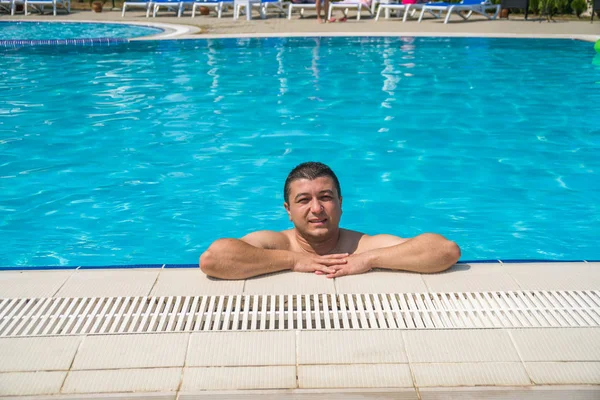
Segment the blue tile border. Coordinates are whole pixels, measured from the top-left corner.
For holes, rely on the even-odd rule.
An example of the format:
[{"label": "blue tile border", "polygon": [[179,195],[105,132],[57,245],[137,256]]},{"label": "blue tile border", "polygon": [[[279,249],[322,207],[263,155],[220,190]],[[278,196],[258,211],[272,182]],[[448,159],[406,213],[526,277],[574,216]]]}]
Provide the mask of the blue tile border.
[{"label": "blue tile border", "polygon": [[[0,271],[24,271],[47,270],[74,270],[78,269],[83,270],[112,269],[160,269],[164,267],[166,269],[189,269],[198,268],[198,264],[129,264],[131,265],[81,266],[0,266]],[[487,263],[491,264],[496,263],[569,263],[586,263],[600,262],[600,260],[555,260],[533,259],[510,259],[508,260],[459,260],[458,264],[476,264]]]},{"label": "blue tile border", "polygon": [[88,39],[59,39],[37,40],[0,40],[0,47],[6,47],[15,48],[19,47],[42,46],[70,45],[79,46],[105,46],[117,44],[129,43],[129,39],[111,38],[92,38]]},{"label": "blue tile border", "polygon": [[199,265],[197,264],[166,264],[164,268],[166,269],[183,268],[191,269],[192,268],[199,268]]}]

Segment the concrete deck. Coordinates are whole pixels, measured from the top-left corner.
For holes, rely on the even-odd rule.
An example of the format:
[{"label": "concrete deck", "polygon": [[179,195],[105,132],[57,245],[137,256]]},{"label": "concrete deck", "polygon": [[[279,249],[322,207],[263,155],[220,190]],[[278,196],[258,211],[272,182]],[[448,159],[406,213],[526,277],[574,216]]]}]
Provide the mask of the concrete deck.
[{"label": "concrete deck", "polygon": [[[545,328],[535,329],[384,330],[200,332],[8,338],[0,338],[0,396],[32,396],[36,398],[139,398],[182,399],[205,398],[362,398],[396,399],[479,398],[545,398],[600,399],[600,328]],[[125,269],[29,271],[0,271],[0,298],[120,296],[152,296],[234,294],[377,293],[544,290],[600,290],[600,263],[517,263],[458,264],[445,273],[429,275],[382,271],[330,280],[313,274],[283,273],[240,281],[225,281],[209,279],[197,269]]]}]

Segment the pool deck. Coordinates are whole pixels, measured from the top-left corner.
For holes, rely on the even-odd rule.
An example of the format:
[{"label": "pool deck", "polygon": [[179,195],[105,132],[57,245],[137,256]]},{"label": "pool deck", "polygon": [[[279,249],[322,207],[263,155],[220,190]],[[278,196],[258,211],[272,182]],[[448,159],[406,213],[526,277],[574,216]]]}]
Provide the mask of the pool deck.
[{"label": "pool deck", "polygon": [[[0,397],[34,398],[179,399],[217,398],[272,399],[280,398],[431,399],[449,398],[600,399],[600,325],[588,327],[453,329],[262,330],[227,332],[188,332],[8,337],[0,337]],[[209,279],[196,268],[92,269],[0,272],[0,298],[55,298],[78,297],[238,295],[296,294],[401,293],[556,291],[600,291],[600,263],[493,263],[458,264],[443,273],[427,275],[402,272],[378,271],[331,280],[311,274],[281,273],[246,280],[228,281]]]},{"label": "pool deck", "polygon": [[467,22],[455,17],[447,24],[438,19],[425,18],[420,24],[414,19],[403,23],[397,18],[375,20],[364,13],[360,21],[355,21],[353,10],[349,14],[350,18],[344,23],[317,24],[314,11],[307,10],[306,17],[301,19],[295,13],[291,20],[279,17],[277,13],[270,11],[266,20],[255,18],[249,22],[243,19],[233,20],[231,11],[224,13],[223,18],[219,19],[212,12],[210,16],[197,16],[192,19],[188,10],[182,18],[174,17],[172,12],[162,12],[155,18],[145,18],[145,12],[138,9],[130,10],[122,19],[120,11],[109,11],[105,9],[101,14],[88,11],[75,11],[69,15],[61,11],[58,16],[33,14],[28,16],[19,13],[13,17],[5,14],[0,16],[0,20],[48,21],[133,22],[143,24],[171,24],[190,29],[190,31],[168,36],[168,38],[192,38],[258,36],[354,35],[429,36],[468,36],[515,37],[574,38],[591,41],[600,40],[600,20],[590,23],[589,17],[581,20],[558,20],[554,22],[542,22],[531,19],[525,22],[520,15],[513,15],[510,20],[488,20],[479,16],[473,16]]}]

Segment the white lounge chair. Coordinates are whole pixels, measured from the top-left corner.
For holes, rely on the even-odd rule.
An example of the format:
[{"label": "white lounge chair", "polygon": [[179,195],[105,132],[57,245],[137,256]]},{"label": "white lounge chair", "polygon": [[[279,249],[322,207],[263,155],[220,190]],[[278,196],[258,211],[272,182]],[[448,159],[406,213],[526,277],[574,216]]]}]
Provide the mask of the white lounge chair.
[{"label": "white lounge chair", "polygon": [[156,17],[157,12],[162,8],[166,8],[169,11],[173,11],[177,13],[177,17],[181,17],[186,7],[193,7],[194,0],[153,0],[153,17]]},{"label": "white lounge chair", "polygon": [[[442,13],[446,12],[445,24],[448,22],[453,12],[465,20],[467,20],[474,12],[483,16],[489,19],[496,19],[500,10],[500,4],[493,4],[487,0],[462,0],[461,3],[447,3],[443,2],[437,3],[428,3],[423,6],[418,22],[420,23],[425,12],[429,12],[433,14],[435,18],[440,18]],[[494,15],[490,17],[487,13],[487,9],[495,9]],[[466,16],[461,13],[463,11],[468,11]],[[438,15],[434,14],[437,10]]]},{"label": "white lounge chair", "polygon": [[57,14],[57,7],[60,6],[65,9],[69,14],[71,5],[70,0],[24,0],[24,11],[25,15],[29,15],[28,7],[32,7],[32,8],[37,10],[43,14],[44,12],[44,6],[52,6],[53,10],[53,15],[56,16]]},{"label": "white lounge chair", "polygon": [[284,8],[284,6],[288,3],[281,0],[234,0],[234,14],[233,19],[237,20],[241,11],[241,7],[245,9],[246,17],[247,21],[252,19],[252,7],[258,7],[261,19],[265,19],[266,17],[267,10],[269,6],[277,8],[279,11],[285,15],[287,14]]},{"label": "white lounge chair", "polygon": [[235,0],[209,0],[207,1],[201,1],[203,2],[196,1],[192,9],[192,18],[196,17],[195,16],[196,10],[203,6],[216,8],[215,9],[218,18],[222,18],[222,12],[227,10],[228,6],[233,6]]},{"label": "white lounge chair", "polygon": [[14,15],[16,10],[16,1],[14,0],[0,0],[0,10],[4,10],[12,15]]},{"label": "white lounge chair", "polygon": [[381,11],[385,11],[385,19],[389,19],[391,11],[396,11],[398,14],[401,10],[403,15],[402,21],[406,22],[408,15],[413,16],[417,10],[421,10],[425,3],[419,3],[414,0],[403,0],[401,4],[395,3],[380,3],[375,19],[377,22],[379,19]]},{"label": "white lounge chair", "polygon": [[153,1],[151,0],[133,0],[131,1],[125,1],[123,4],[122,13],[122,17],[124,17],[127,8],[145,8],[146,10],[146,18],[148,18],[152,9],[153,5]]},{"label": "white lounge chair", "polygon": [[[316,11],[316,0],[315,2],[303,3],[290,3],[288,7],[288,19],[291,19],[293,10],[296,9],[300,9],[300,14],[302,18],[304,15],[304,10],[307,9],[315,9]],[[322,4],[323,4],[323,0],[319,0]]]},{"label": "white lounge chair", "polygon": [[357,20],[360,20],[361,12],[362,9],[366,9],[372,16],[373,12],[371,8],[370,1],[367,3],[365,3],[360,0],[345,0],[343,1],[334,3],[330,3],[329,6],[328,20],[331,20],[332,13],[333,9],[337,8],[342,9],[345,18],[347,17],[347,13],[350,8],[357,9]]},{"label": "white lounge chair", "polygon": [[196,18],[195,17],[197,10],[201,7],[213,8],[216,13],[218,18],[221,18],[223,10],[229,5],[233,5],[235,1],[231,0],[207,0],[205,1],[195,1],[192,8],[192,18]]}]

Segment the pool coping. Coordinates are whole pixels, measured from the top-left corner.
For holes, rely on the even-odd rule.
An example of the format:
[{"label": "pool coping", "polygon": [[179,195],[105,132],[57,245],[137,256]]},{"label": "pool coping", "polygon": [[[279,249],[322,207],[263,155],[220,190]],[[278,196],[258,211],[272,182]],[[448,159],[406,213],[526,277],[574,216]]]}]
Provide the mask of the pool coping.
[{"label": "pool coping", "polygon": [[586,34],[544,34],[518,33],[480,33],[458,32],[424,32],[404,31],[374,32],[358,32],[354,31],[344,32],[295,32],[259,33],[202,34],[202,29],[196,26],[179,24],[153,22],[149,21],[140,22],[136,21],[96,20],[72,20],[58,19],[50,21],[46,19],[19,18],[10,20],[10,22],[26,22],[93,23],[100,24],[104,23],[142,26],[159,28],[165,30],[163,33],[147,36],[125,39],[131,42],[157,40],[231,39],[242,38],[277,38],[300,37],[445,37],[468,38],[474,37],[481,38],[503,38],[526,39],[567,39],[584,41],[593,43],[600,39],[600,35]]}]

